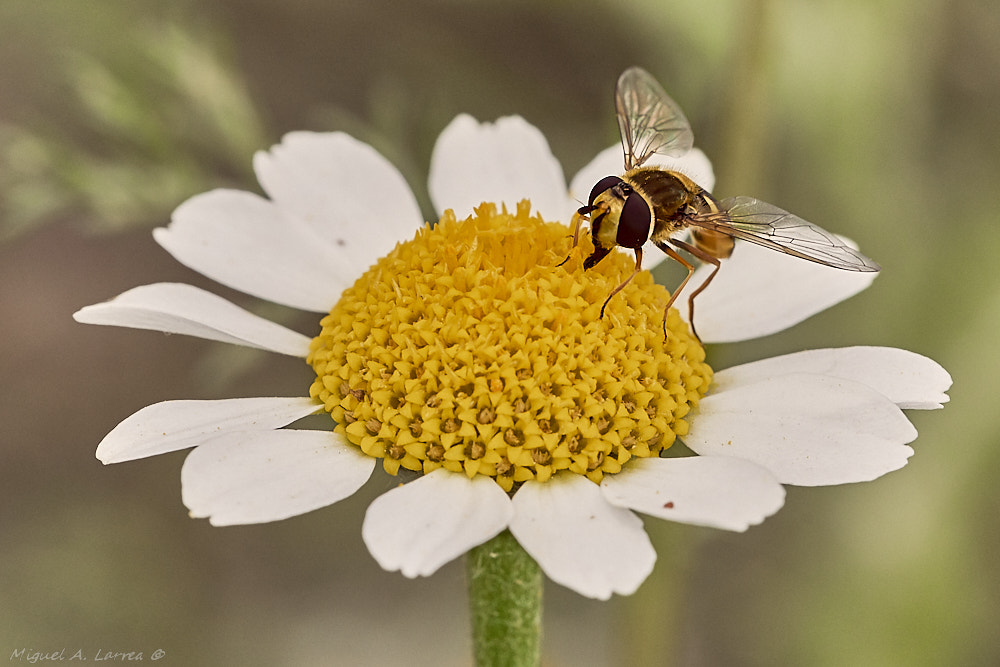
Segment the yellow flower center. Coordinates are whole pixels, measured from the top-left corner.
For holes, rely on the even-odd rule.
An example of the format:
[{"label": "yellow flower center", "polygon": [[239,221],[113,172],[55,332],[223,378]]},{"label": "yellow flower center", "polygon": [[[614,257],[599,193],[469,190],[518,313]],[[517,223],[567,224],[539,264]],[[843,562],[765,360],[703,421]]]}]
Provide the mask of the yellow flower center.
[{"label": "yellow flower center", "polygon": [[707,390],[713,372],[704,361],[704,350],[674,309],[669,312],[666,341],[660,324],[669,293],[644,271],[610,301],[603,319],[598,316],[606,296],[633,270],[634,259],[616,251],[595,268],[584,273],[581,260],[593,248],[585,237],[569,263],[556,267],[571,251],[568,227],[530,215],[530,204],[523,200],[513,214],[486,203],[460,222],[449,209],[435,227],[426,226],[375,264],[348,290],[322,323],[322,332],[313,340],[308,360],[318,375],[309,393],[324,404],[340,432],[394,475],[400,467],[426,473],[441,467],[467,475],[490,475],[506,490],[525,480],[544,481],[560,470],[585,475],[595,482],[618,471],[631,458],[657,456],[688,430],[684,417]]}]

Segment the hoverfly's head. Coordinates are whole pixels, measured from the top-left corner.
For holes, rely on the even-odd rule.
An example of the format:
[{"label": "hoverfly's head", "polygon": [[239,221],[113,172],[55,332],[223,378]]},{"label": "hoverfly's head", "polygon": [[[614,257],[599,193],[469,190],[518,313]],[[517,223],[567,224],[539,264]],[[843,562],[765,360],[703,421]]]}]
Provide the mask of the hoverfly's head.
[{"label": "hoverfly's head", "polygon": [[652,224],[652,212],[645,198],[640,194],[627,182],[616,176],[608,176],[600,180],[593,188],[588,202],[595,212],[592,216],[592,235],[595,244],[607,248],[617,245],[629,248],[637,248],[643,245],[648,238]]}]

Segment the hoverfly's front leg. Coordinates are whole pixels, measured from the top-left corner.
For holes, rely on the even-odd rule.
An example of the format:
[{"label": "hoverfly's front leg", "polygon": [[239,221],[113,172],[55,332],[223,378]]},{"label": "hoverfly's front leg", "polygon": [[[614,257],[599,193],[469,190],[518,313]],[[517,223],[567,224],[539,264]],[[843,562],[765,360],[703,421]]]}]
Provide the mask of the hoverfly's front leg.
[{"label": "hoverfly's front leg", "polygon": [[[689,310],[689,321],[692,333],[696,339],[701,340],[696,331],[694,320],[694,300],[712,281],[721,267],[721,263],[719,259],[688,243],[677,239],[667,238],[668,242],[688,252],[701,261],[713,265],[713,270],[705,281],[694,290],[688,298]],[[688,274],[673,292],[664,311],[663,324],[665,337],[666,335],[666,321],[668,310],[690,279],[694,271],[694,266],[685,260],[674,250],[662,242],[656,242],[657,247],[664,251],[668,256],[682,264],[688,270]]]},{"label": "hoverfly's front leg", "polygon": [[577,209],[572,218],[573,230],[573,243],[569,255],[561,262],[557,266],[561,266],[567,262],[573,256],[573,251],[577,248],[579,240],[579,232],[581,224],[584,219],[589,219],[589,214],[599,207],[588,205]]},{"label": "hoverfly's front leg", "polygon": [[[622,290],[641,270],[642,249],[640,247],[634,249],[636,257],[635,267],[633,272],[618,286],[611,292],[602,306],[600,313],[600,317],[603,318],[605,310],[612,297]],[[605,254],[610,251],[605,250]]]}]

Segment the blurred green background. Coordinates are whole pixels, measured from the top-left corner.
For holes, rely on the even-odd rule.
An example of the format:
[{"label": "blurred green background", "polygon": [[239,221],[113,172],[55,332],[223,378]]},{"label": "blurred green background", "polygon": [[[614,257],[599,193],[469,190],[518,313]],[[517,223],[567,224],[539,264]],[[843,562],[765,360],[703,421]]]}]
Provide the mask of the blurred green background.
[{"label": "blurred green background", "polygon": [[633,63],[649,69],[682,106],[718,172],[717,194],[754,194],[856,240],[885,270],[870,290],[780,335],[709,350],[715,368],[804,348],[866,344],[905,347],[939,360],[956,380],[944,411],[909,414],[921,434],[909,466],[868,485],[790,490],[784,510],[742,535],[646,520],[661,557],[639,594],[601,604],[551,584],[546,588],[545,665],[1000,665],[1000,560],[996,333],[1000,325],[1000,231],[994,199],[1000,179],[1000,8],[993,0],[759,1],[402,2],[67,0],[0,0],[0,388],[0,659],[21,648],[43,651],[166,651],[165,665],[465,665],[471,662],[461,561],[422,581],[382,572],[361,544],[360,525],[366,503],[393,483],[379,475],[356,497],[309,515],[270,525],[217,529],[188,518],[180,500],[181,453],[105,468],[93,457],[97,442],[119,421],[145,405],[168,399],[301,394],[312,373],[302,362],[177,336],[77,325],[70,313],[145,282],[184,281],[206,287],[311,335],[315,321],[220,288],[175,263],[149,234],[185,197],[220,185],[256,190],[250,157],[293,129],[345,130],[376,146],[403,170],[430,217],[425,183],[430,152],[438,132],[460,111],[487,119],[518,112],[544,131],[569,176],[617,138],[610,91],[619,72]]}]

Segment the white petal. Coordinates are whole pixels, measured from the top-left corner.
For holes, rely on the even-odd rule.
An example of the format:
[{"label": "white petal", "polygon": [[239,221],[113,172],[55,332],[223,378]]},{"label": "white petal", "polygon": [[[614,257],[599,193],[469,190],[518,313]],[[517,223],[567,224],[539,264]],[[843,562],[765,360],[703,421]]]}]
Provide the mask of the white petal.
[{"label": "white petal", "polygon": [[[603,150],[574,177],[570,185],[570,197],[576,208],[587,203],[593,186],[602,178],[611,175],[622,175],[624,168],[623,148],[619,144]],[[679,159],[655,154],[645,163],[650,166],[657,166],[684,174],[709,192],[714,186],[715,180],[713,168],[706,155],[699,148],[694,148]],[[652,243],[646,243],[643,248],[643,268],[650,270],[668,257]],[[569,222],[569,216],[564,221]]]},{"label": "white petal", "polygon": [[[735,342],[769,335],[788,328],[866,289],[879,273],[872,272],[855,272],[837,269],[793,257],[746,242],[738,242],[733,255],[722,262],[722,267],[712,283],[695,301],[695,316],[698,333],[705,343]],[[705,265],[698,269],[676,302],[683,317],[687,318],[687,295],[707,278],[712,267]]]},{"label": "white petal", "polygon": [[729,368],[716,373],[713,379],[713,391],[723,391],[731,387],[791,373],[811,373],[853,380],[868,385],[894,402],[902,409],[939,409],[950,399],[944,392],[952,385],[952,379],[945,369],[932,360],[907,350],[885,347],[860,347],[855,347],[809,350],[766,359]]},{"label": "white petal", "polygon": [[73,314],[74,319],[80,323],[118,326],[182,334],[261,349],[304,358],[308,355],[310,338],[249,312],[221,297],[191,285],[175,283],[158,283],[134,288],[106,302],[85,307]]},{"label": "white petal", "polygon": [[656,458],[633,460],[618,474],[605,476],[601,486],[610,503],[660,518],[686,523],[742,532],[778,511],[784,503],[785,491],[779,482],[765,469],[751,462],[736,458],[715,456],[697,456],[693,457],[660,459]]},{"label": "white petal", "polygon": [[399,486],[380,496],[369,506],[362,528],[362,536],[372,555],[384,570],[399,571],[406,577],[429,576],[443,565],[503,531],[509,524],[513,511],[510,500],[506,494],[495,482],[481,476],[470,479],[464,475],[439,469],[405,485]]},{"label": "white petal", "polygon": [[268,432],[253,431],[229,433],[194,449],[186,459],[181,471],[182,497],[193,518],[209,518],[212,525],[219,526],[270,522],[295,516],[332,504],[353,494],[366,482],[375,466],[375,459],[367,456],[333,432],[305,430],[277,430]]},{"label": "white petal", "polygon": [[914,450],[904,444],[916,439],[916,431],[897,406],[883,395],[861,383],[818,375],[792,374],[736,386],[704,397],[691,421],[690,432],[683,439],[686,445],[700,455],[731,456],[752,461],[768,469],[781,483],[812,486],[868,481],[904,466]]},{"label": "white petal", "polygon": [[161,402],[141,409],[116,426],[98,445],[96,457],[106,464],[122,462],[179,450],[200,444],[220,435],[233,431],[268,430],[279,428],[321,409],[311,398],[247,398],[216,400],[182,400]]},{"label": "white petal", "polygon": [[652,570],[656,555],[640,519],[629,510],[609,504],[598,486],[582,476],[565,474],[553,477],[544,483],[526,482],[512,499],[515,513],[509,529],[524,548],[536,561],[549,578],[585,596],[600,599],[608,599],[612,593],[627,595],[635,591]]},{"label": "white petal", "polygon": [[574,176],[570,184],[569,193],[577,208],[584,205],[588,204],[590,194],[595,184],[602,178],[613,175],[619,176],[624,173],[624,163],[623,150],[621,144],[616,144],[600,152]]},{"label": "white petal", "polygon": [[249,192],[229,190],[214,190],[191,198],[176,209],[169,227],[154,230],[155,240],[181,263],[224,285],[270,301],[314,312],[327,312],[339,299],[341,294],[368,266],[367,261],[354,260],[350,254],[332,252],[328,239],[319,238],[313,229],[269,201]]},{"label": "white petal", "polygon": [[294,132],[285,135],[280,143],[267,152],[258,152],[254,158],[254,167],[260,183],[272,201],[281,209],[294,215],[308,225],[339,254],[353,256],[365,268],[393,249],[399,241],[412,238],[424,220],[413,192],[400,172],[374,148],[343,133]]},{"label": "white petal", "polygon": [[443,130],[436,143],[430,163],[429,188],[432,202],[439,213],[452,208],[459,220],[472,214],[474,208],[485,202],[503,203],[512,211],[519,201],[526,198],[531,200],[532,209],[551,221],[564,220],[569,207],[564,175],[561,166],[552,154],[542,133],[519,116],[501,118],[494,123],[480,123],[470,116],[463,114],[458,116]]}]

